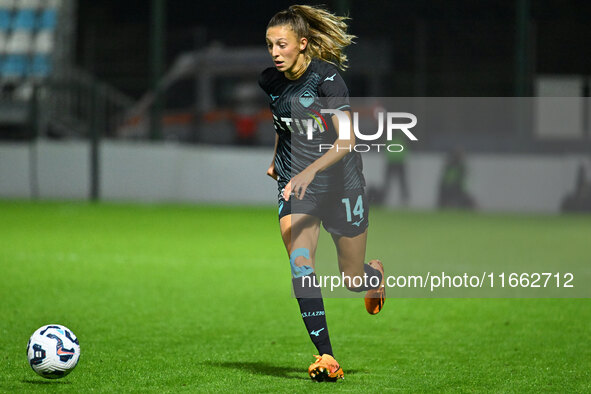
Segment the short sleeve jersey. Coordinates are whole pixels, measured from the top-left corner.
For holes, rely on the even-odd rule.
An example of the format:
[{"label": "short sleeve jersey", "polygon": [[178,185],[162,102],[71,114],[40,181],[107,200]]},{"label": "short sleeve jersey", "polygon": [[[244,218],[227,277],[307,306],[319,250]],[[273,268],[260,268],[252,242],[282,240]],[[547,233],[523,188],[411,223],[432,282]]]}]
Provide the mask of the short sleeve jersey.
[{"label": "short sleeve jersey", "polygon": [[[275,129],[278,136],[277,152],[275,158],[275,169],[278,175],[278,186],[280,190],[288,183],[292,176],[298,174],[327,151],[337,138],[337,134],[331,118],[331,114],[321,114],[322,108],[338,109],[344,111],[350,111],[348,88],[334,65],[318,59],[313,59],[304,74],[296,80],[290,80],[274,67],[268,68],[261,73],[258,83],[268,96]],[[365,186],[362,170],[362,162],[360,154],[351,149],[351,153],[346,154],[344,158],[316,176],[314,180],[309,186],[306,193],[321,193],[334,191],[359,189]]]}]

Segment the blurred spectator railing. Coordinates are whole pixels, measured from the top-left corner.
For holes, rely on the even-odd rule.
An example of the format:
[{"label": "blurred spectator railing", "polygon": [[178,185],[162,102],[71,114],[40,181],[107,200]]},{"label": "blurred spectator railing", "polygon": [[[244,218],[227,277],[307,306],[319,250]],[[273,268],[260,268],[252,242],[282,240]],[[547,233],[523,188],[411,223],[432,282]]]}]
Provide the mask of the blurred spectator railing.
[{"label": "blurred spectator railing", "polygon": [[48,80],[35,88],[35,92],[31,101],[31,117],[38,136],[74,138],[87,138],[94,130],[103,137],[110,137],[123,121],[123,116],[133,104],[133,100],[109,85],[99,81],[92,75],[80,69],[70,68],[62,77]]}]

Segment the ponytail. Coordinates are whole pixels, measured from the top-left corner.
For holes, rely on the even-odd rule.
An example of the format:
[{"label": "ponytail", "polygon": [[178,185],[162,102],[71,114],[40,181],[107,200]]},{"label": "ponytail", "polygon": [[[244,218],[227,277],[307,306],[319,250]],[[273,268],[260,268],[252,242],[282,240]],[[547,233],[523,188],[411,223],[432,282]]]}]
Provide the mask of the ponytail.
[{"label": "ponytail", "polygon": [[268,24],[267,29],[274,26],[289,25],[299,38],[305,37],[308,41],[305,54],[308,59],[314,58],[318,58],[333,64],[342,70],[347,69],[347,56],[343,53],[343,49],[347,46],[353,44],[354,35],[347,34],[347,27],[346,21],[351,18],[337,16],[321,8],[304,5],[292,5],[286,10],[280,12],[274,15]]}]

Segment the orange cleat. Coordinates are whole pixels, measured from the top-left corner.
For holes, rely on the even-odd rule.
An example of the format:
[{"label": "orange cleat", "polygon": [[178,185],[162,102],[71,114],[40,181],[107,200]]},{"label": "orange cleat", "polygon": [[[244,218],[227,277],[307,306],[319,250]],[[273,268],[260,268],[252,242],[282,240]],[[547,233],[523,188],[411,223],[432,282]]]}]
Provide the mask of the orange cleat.
[{"label": "orange cleat", "polygon": [[380,271],[382,276],[382,280],[378,288],[368,290],[365,296],[365,306],[368,313],[374,315],[380,312],[385,302],[385,289],[384,282],[385,278],[383,264],[378,260],[372,260],[368,262],[369,266]]},{"label": "orange cleat", "polygon": [[319,382],[327,381],[334,382],[340,379],[344,379],[344,373],[342,369],[338,363],[333,357],[328,354],[321,355],[323,356],[314,355],[317,361],[310,365],[308,369],[308,373],[312,380]]}]

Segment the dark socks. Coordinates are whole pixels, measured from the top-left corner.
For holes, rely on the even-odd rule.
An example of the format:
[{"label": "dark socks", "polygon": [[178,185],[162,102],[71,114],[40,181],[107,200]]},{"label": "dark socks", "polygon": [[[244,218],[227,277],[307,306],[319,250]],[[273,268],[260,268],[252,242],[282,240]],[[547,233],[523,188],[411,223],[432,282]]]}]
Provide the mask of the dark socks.
[{"label": "dark socks", "polygon": [[[368,278],[367,282],[368,286],[367,290],[377,288],[381,282],[382,280],[382,275],[379,270],[373,268],[369,265],[368,264],[364,264],[364,271]],[[371,280],[373,276],[377,277],[377,281],[376,279]],[[372,283],[377,285],[373,286],[371,285]]]},{"label": "dark socks", "polygon": [[[366,274],[367,278],[365,282],[366,286],[363,285],[357,288],[350,288],[351,291],[356,292],[364,292],[373,289],[377,288],[381,282],[382,278],[382,275],[379,270],[373,268],[367,264],[364,264],[364,273]],[[375,277],[378,279],[371,279]],[[376,286],[372,286],[372,284],[375,285]]]},{"label": "dark socks", "polygon": [[293,289],[298,302],[304,323],[311,339],[318,351],[319,355],[328,354],[334,357],[331,345],[327,326],[324,306],[320,287],[314,286],[314,284],[318,285],[316,281],[316,275],[313,273],[307,276],[292,279]]}]

